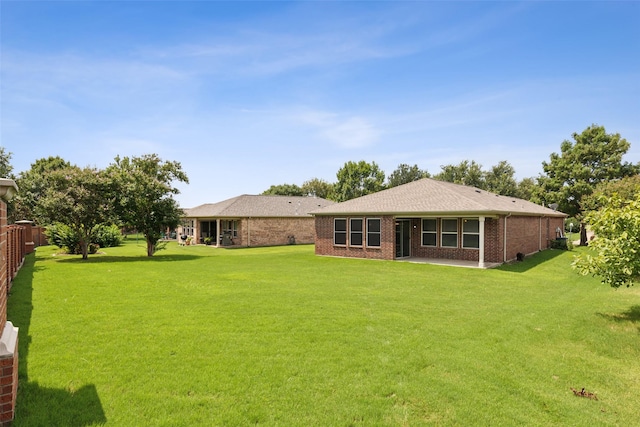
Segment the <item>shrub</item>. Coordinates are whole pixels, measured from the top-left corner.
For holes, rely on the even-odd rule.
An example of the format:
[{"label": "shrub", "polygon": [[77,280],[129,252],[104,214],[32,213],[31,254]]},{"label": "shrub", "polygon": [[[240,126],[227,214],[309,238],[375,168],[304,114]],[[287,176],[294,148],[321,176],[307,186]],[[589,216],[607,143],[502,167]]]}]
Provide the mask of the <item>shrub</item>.
[{"label": "shrub", "polygon": [[123,238],[119,227],[115,225],[100,225],[96,231],[93,238],[91,243],[95,243],[101,247],[114,247],[119,246],[122,242]]},{"label": "shrub", "polygon": [[[49,242],[63,249],[70,254],[81,254],[80,239],[76,232],[68,226],[60,223],[56,223],[47,227],[46,234]],[[122,236],[119,228],[115,225],[99,225],[88,247],[90,254],[95,254],[100,247],[112,247],[119,246],[122,242]]]},{"label": "shrub", "polygon": [[573,247],[573,245],[568,238],[557,238],[559,239],[551,240],[550,245],[551,248],[554,249],[571,250]]}]

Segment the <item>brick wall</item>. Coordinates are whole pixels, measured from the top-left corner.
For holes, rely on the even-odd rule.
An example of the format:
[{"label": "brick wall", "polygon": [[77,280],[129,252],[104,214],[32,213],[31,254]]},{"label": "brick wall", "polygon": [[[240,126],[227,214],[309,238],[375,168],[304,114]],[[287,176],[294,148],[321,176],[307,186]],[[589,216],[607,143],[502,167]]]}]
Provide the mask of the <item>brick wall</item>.
[{"label": "brick wall", "polygon": [[518,253],[531,254],[550,247],[550,241],[556,238],[556,228],[563,228],[564,219],[560,217],[537,217],[511,216],[506,219],[506,233],[507,237],[506,248],[506,260],[509,261],[516,259]]},{"label": "brick wall", "polygon": [[2,332],[0,339],[0,425],[8,425],[13,421],[18,385],[18,329],[14,327],[12,323],[8,321],[6,311],[8,294],[12,280],[22,264],[25,254],[26,230],[23,226],[7,225],[7,207],[4,200],[0,200],[0,255],[2,262],[0,269],[0,325]]},{"label": "brick wall", "polygon": [[[506,261],[515,260],[518,253],[530,254],[549,247],[551,239],[555,239],[555,231],[557,227],[562,227],[563,218],[548,218],[517,216],[508,216],[506,220]],[[395,220],[392,216],[382,217],[382,243],[380,248],[337,246],[333,245],[334,217],[320,216],[316,218],[316,254],[333,256],[384,259],[390,260],[395,259]],[[462,221],[459,221],[458,238],[458,248],[422,247],[421,218],[415,218],[411,220],[411,256],[423,258],[453,259],[479,262],[479,249],[462,248],[461,242],[462,236]],[[484,261],[491,263],[501,263],[505,261],[505,215],[495,218],[485,218],[485,254]]]},{"label": "brick wall", "polygon": [[504,239],[503,228],[500,226],[501,222],[501,217],[497,218],[485,218],[485,262],[494,263],[499,263],[503,262],[504,256]]},{"label": "brick wall", "polygon": [[379,248],[358,247],[346,246],[335,246],[333,243],[334,217],[320,216],[315,219],[315,254],[321,255],[360,258],[393,260],[395,257],[395,219],[390,216],[379,216],[371,218],[381,218],[381,243]]},{"label": "brick wall", "polygon": [[0,425],[10,425],[14,418],[15,409],[18,385],[18,354],[17,329],[9,322],[6,326],[3,335],[7,335],[11,336],[6,340],[11,342],[10,347],[13,347],[13,351],[0,344],[4,348],[0,352]]},{"label": "brick wall", "polygon": [[5,202],[0,200],[0,242],[1,260],[2,264],[0,270],[0,325],[3,326],[6,322],[7,292],[7,284],[10,282],[11,278],[9,270],[9,256],[10,252],[8,247],[7,236],[7,207]]},{"label": "brick wall", "polygon": [[313,244],[315,239],[314,219],[310,217],[293,217],[285,218],[245,218],[240,221],[238,232],[238,238],[234,240],[234,245],[245,246],[263,246],[297,244]]}]

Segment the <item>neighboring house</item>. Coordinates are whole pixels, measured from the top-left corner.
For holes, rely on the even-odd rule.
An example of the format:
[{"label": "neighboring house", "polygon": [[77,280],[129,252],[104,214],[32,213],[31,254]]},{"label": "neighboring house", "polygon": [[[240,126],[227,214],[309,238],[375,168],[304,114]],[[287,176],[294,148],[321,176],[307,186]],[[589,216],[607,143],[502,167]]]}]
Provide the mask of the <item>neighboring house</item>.
[{"label": "neighboring house", "polygon": [[487,267],[516,259],[521,254],[530,254],[550,247],[550,242],[558,237],[558,232],[562,233],[564,219],[567,215],[521,199],[498,195],[475,188],[426,178],[417,181],[312,211],[316,219],[316,255],[382,259],[388,260],[414,258],[459,260],[476,262],[478,267]]},{"label": "neighboring house", "polygon": [[178,239],[187,235],[196,244],[208,243],[218,246],[264,246],[294,244],[310,244],[314,242],[315,233],[314,218],[308,212],[331,205],[333,202],[321,198],[307,197],[266,195],[243,195],[217,203],[205,204],[186,210],[182,226],[177,229]]}]

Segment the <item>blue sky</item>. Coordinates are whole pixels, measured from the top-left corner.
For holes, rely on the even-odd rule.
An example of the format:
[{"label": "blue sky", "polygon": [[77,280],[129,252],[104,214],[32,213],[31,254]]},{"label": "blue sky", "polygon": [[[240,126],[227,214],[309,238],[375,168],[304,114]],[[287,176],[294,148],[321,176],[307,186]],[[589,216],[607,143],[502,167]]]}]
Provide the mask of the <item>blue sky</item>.
[{"label": "blue sky", "polygon": [[158,153],[163,159],[180,161],[190,180],[177,198],[184,208],[244,194],[259,194],[273,184],[298,184],[315,177],[335,182],[338,169],[348,161],[374,161],[389,175],[400,163],[415,164],[436,174],[442,165],[473,159],[487,169],[505,159],[514,166],[518,179],[539,175],[551,152],[559,152],[561,142],[596,122],[632,142],[625,161],[640,162],[640,2],[346,2],[336,1],[290,2],[21,1],[1,0],[0,5],[0,105],[1,145],[13,154],[14,173],[29,169],[34,160],[56,154],[80,166],[106,167],[116,157]]}]

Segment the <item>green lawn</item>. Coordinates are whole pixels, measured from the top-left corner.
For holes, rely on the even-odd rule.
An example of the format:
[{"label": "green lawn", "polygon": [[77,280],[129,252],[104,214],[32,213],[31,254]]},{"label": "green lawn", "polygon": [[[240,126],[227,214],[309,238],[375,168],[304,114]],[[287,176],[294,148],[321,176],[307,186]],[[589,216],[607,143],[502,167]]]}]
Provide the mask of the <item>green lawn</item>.
[{"label": "green lawn", "polygon": [[[513,265],[491,271],[395,262],[314,257],[312,245],[228,250],[209,247],[180,247],[173,243],[150,259],[145,256],[144,241],[132,241],[82,262],[78,257],[53,256],[54,248],[45,247],[30,255],[16,280],[9,300],[8,317],[20,330],[20,385],[14,426],[145,426],[276,425],[280,426],[495,425],[638,425],[640,414],[640,287],[612,290],[592,278],[579,276],[569,268],[574,252],[547,251]],[[596,393],[598,401],[574,396],[571,387]]]}]

